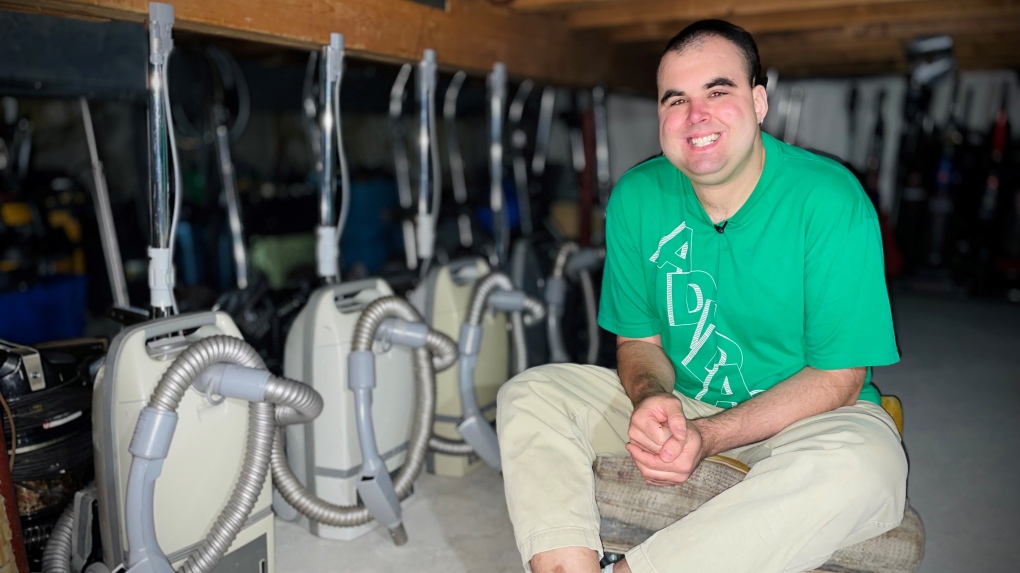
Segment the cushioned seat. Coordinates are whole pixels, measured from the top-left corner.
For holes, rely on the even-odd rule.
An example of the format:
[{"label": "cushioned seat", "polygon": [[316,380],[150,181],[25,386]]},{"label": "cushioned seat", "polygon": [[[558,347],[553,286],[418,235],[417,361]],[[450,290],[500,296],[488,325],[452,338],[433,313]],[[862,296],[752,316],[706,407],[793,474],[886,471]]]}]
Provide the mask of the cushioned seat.
[{"label": "cushioned seat", "polygon": [[[630,456],[598,456],[594,464],[596,498],[601,516],[601,536],[606,553],[623,553],[689,513],[716,495],[741,481],[750,468],[738,461],[719,456],[708,458],[695,471],[687,482],[679,486],[665,487],[647,485]],[[837,551],[828,562],[817,570],[844,573],[915,573],[919,568],[924,554],[924,528],[919,516],[908,504],[902,523],[896,528],[880,536]],[[902,432],[902,411],[896,398],[886,397],[882,401]]]}]

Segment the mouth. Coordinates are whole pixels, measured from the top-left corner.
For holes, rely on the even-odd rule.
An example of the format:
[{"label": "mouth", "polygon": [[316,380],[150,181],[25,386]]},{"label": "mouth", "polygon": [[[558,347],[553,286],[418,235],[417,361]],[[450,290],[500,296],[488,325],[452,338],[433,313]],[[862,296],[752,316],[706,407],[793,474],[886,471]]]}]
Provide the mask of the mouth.
[{"label": "mouth", "polygon": [[696,148],[702,148],[710,145],[720,138],[720,134],[718,133],[711,134],[699,137],[687,138],[688,144]]}]

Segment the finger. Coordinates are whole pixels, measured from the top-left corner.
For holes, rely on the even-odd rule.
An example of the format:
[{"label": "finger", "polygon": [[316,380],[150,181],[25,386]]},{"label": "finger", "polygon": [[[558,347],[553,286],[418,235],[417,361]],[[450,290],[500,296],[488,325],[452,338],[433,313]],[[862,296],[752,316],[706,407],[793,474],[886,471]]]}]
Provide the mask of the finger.
[{"label": "finger", "polygon": [[670,471],[664,471],[650,468],[634,460],[644,480],[651,485],[675,485],[683,483],[689,478],[690,474],[686,472]]},{"label": "finger", "polygon": [[643,401],[638,405],[634,412],[634,416],[644,417],[648,417],[664,425],[668,420],[670,413],[670,406],[668,401],[665,402],[659,398],[651,398]]},{"label": "finger", "polygon": [[676,437],[682,442],[684,441],[687,433],[687,419],[682,413],[670,415],[667,426],[671,434]]},{"label": "finger", "polygon": [[687,419],[683,416],[682,412],[670,415],[667,425],[671,433],[671,438],[666,441],[660,451],[660,456],[664,462],[669,463],[674,461],[683,452],[686,442],[688,433],[687,426]]},{"label": "finger", "polygon": [[660,455],[647,452],[631,444],[625,446],[637,465],[644,470],[645,469],[652,471],[663,472],[669,475],[683,475],[684,479],[692,473],[696,467],[688,455],[680,455],[677,459],[670,463],[664,462]]},{"label": "finger", "polygon": [[636,463],[640,466],[657,471],[669,472],[674,470],[670,465],[663,462],[658,454],[648,452],[631,444],[627,444],[627,449]]},{"label": "finger", "polygon": [[653,485],[677,485],[685,483],[689,479],[689,474],[676,472],[671,473],[645,469],[642,472],[642,476],[647,483],[653,483]]},{"label": "finger", "polygon": [[667,428],[655,422],[638,420],[633,422],[628,429],[628,437],[632,443],[635,443],[647,451],[657,454],[661,449],[662,445],[668,440],[671,434]]},{"label": "finger", "polygon": [[659,453],[659,457],[663,463],[672,463],[680,456],[683,451],[684,445],[684,441],[674,435],[669,438],[663,445]]}]

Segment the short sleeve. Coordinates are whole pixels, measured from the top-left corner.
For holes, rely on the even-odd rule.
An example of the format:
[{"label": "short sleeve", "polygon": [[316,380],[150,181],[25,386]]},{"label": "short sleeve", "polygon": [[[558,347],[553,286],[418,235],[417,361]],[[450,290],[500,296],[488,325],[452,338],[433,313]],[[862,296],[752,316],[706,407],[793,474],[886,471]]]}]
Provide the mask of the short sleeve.
[{"label": "short sleeve", "polygon": [[828,370],[893,364],[899,360],[884,272],[883,250],[877,213],[854,181],[845,192],[835,193],[806,213],[807,219],[805,242],[805,344],[807,365],[817,369]]},{"label": "short sleeve", "polygon": [[640,219],[635,200],[641,189],[629,187],[633,178],[623,177],[610,198],[606,216],[606,258],[604,269],[598,323],[601,327],[619,336],[630,338],[642,338],[659,334],[661,330],[660,321],[651,302],[652,294],[648,292],[645,277],[645,258],[638,248],[634,229],[640,228]]}]

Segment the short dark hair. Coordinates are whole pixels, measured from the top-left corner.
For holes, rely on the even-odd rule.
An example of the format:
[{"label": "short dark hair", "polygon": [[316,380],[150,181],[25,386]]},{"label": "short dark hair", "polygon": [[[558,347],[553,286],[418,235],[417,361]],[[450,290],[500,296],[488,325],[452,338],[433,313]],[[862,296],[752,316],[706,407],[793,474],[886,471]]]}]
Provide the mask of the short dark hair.
[{"label": "short dark hair", "polygon": [[757,46],[751,34],[742,28],[726,21],[714,19],[697,21],[688,26],[670,40],[663,52],[662,57],[671,52],[682,52],[691,47],[697,42],[707,37],[719,37],[729,41],[742,53],[746,64],[749,82],[753,86],[766,86],[767,77],[761,72],[761,65]]}]

